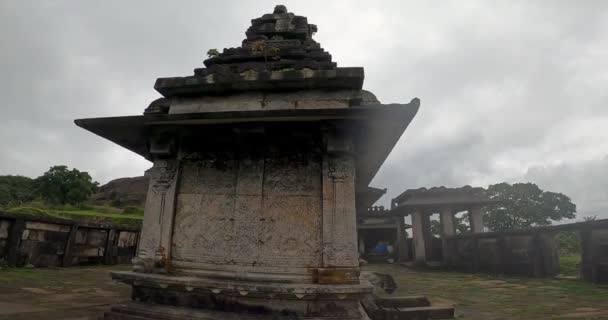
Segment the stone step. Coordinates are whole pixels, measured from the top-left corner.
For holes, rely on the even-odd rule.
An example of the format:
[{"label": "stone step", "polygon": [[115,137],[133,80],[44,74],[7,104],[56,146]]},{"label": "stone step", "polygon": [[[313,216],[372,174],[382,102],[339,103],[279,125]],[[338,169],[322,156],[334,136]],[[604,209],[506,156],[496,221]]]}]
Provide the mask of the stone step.
[{"label": "stone step", "polygon": [[397,308],[397,312],[393,313],[393,312],[387,314],[393,316],[397,317],[387,317],[387,319],[394,320],[416,320],[439,319],[454,319],[454,308],[450,306],[426,306],[424,307]]},{"label": "stone step", "polygon": [[439,319],[454,319],[454,306],[441,305],[431,306],[429,300],[424,296],[403,296],[401,297],[380,298],[368,297],[362,300],[362,305],[369,317],[373,320],[416,320]]},{"label": "stone step", "polygon": [[431,306],[429,299],[425,296],[419,295],[413,295],[411,296],[400,296],[390,297],[376,298],[376,303],[379,307],[394,308],[424,307]]}]

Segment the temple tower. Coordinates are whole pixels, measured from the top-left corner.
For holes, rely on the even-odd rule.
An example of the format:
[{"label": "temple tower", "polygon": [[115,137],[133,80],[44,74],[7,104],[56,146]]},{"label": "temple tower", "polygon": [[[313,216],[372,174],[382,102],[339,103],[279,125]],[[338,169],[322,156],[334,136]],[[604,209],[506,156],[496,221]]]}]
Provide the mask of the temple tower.
[{"label": "temple tower", "polygon": [[146,173],[150,178],[143,227],[133,271],[112,273],[112,277],[133,286],[133,302],[113,306],[105,319],[366,319],[359,301],[371,292],[370,284],[359,280],[356,222],[356,193],[365,189],[418,110],[418,98],[407,104],[382,105],[371,92],[362,90],[363,68],[340,68],[312,37],[317,28],[304,17],[289,13],[284,6],[276,6],[274,12],[253,20],[240,47],[210,51],[204,68],[195,69],[192,76],[156,79],[155,89],[164,97],[151,103],[142,116],[86,119],[76,120],[76,124],[141,155],[154,164]]}]

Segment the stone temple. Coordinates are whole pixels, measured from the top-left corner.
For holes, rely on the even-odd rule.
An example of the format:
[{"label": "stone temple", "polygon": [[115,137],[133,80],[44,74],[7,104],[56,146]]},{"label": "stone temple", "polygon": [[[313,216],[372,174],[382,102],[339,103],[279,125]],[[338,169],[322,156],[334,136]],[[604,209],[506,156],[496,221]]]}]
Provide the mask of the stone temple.
[{"label": "stone temple", "polygon": [[143,115],[75,120],[76,124],[145,157],[154,164],[146,173],[150,178],[143,228],[133,271],[112,273],[112,278],[132,285],[132,301],[113,306],[104,319],[368,319],[361,302],[373,291],[370,282],[360,279],[356,223],[357,194],[365,194],[371,180],[418,110],[418,98],[406,104],[381,104],[372,93],[362,90],[364,75],[362,67],[340,67],[312,36],[318,29],[304,17],[288,12],[284,6],[276,6],[274,12],[252,20],[241,47],[209,51],[209,58],[189,76],[156,79],[155,89],[164,97],[152,102]]}]

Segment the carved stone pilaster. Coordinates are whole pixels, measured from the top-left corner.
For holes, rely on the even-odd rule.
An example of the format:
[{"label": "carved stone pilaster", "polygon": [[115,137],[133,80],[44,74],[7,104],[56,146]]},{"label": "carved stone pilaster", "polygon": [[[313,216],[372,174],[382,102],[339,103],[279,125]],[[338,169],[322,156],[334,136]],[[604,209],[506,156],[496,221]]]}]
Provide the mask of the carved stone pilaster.
[{"label": "carved stone pilaster", "polygon": [[350,152],[350,137],[343,137],[339,139],[333,134],[328,134],[326,138],[327,148],[323,158],[322,170],[323,178],[323,267],[342,268],[358,268],[358,258],[356,230],[355,185],[355,167],[354,158]]},{"label": "carved stone pilaster", "polygon": [[137,270],[143,272],[150,269],[150,259],[153,261],[156,268],[161,268],[168,269],[171,256],[170,251],[173,225],[175,197],[178,173],[178,160],[155,160],[152,168],[145,173],[150,179],[147,197],[146,199],[144,220],[137,255],[138,259],[133,259]]}]

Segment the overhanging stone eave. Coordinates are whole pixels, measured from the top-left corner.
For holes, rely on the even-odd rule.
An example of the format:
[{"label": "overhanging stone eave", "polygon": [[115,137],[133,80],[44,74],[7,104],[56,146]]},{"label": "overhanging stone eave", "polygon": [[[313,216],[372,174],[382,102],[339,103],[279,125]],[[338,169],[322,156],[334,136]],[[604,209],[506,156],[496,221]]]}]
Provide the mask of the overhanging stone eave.
[{"label": "overhanging stone eave", "polygon": [[216,112],[189,114],[177,114],[149,115],[97,118],[79,119],[74,121],[77,125],[140,155],[149,160],[148,146],[150,131],[155,128],[174,127],[183,129],[197,126],[248,123],[297,122],[317,122],[346,121],[350,123],[357,134],[356,142],[357,154],[361,161],[368,162],[360,166],[358,176],[361,183],[367,186],[379,168],[417,112],[419,103],[415,101],[408,104],[398,104],[363,106],[339,109],[264,110],[258,111]]},{"label": "overhanging stone eave", "polygon": [[363,190],[367,188],[394,147],[401,138],[409,125],[419,110],[420,103],[419,99],[415,98],[408,104],[395,104],[379,105],[383,108],[391,109],[391,111],[378,116],[373,120],[367,122],[369,129],[360,131],[356,137],[361,141],[357,149],[357,155],[359,158],[357,172],[357,190]]}]

